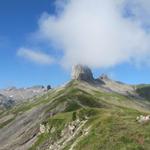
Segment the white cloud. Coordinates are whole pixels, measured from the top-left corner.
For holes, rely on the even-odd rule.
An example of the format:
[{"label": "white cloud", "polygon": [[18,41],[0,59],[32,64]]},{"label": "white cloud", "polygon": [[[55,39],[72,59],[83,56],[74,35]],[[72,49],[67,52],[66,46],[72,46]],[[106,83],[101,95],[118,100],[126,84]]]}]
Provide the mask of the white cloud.
[{"label": "white cloud", "polygon": [[53,63],[54,61],[54,59],[50,56],[49,55],[39,51],[35,51],[31,49],[24,48],[20,48],[17,52],[17,55],[26,59],[35,63],[43,65],[49,65]]},{"label": "white cloud", "polygon": [[[140,24],[149,22],[146,22],[147,17],[150,19],[148,14],[150,14],[149,7],[150,9],[150,4],[148,0],[132,0],[137,3],[133,3],[128,0],[70,0],[65,4],[66,0],[64,0],[64,3],[57,3],[57,10],[60,6],[62,11],[59,11],[57,16],[55,16],[48,14],[42,16],[39,22],[39,30],[38,32],[40,36],[45,38],[56,45],[63,50],[62,62],[64,66],[70,66],[77,63],[85,64],[94,67],[109,67],[125,62],[131,62],[135,64],[145,63],[149,65],[150,51],[150,35]],[[129,11],[133,13],[133,17],[124,17],[123,14],[126,5],[128,5]],[[142,17],[145,15],[146,19]],[[144,12],[140,10],[146,10]]]}]

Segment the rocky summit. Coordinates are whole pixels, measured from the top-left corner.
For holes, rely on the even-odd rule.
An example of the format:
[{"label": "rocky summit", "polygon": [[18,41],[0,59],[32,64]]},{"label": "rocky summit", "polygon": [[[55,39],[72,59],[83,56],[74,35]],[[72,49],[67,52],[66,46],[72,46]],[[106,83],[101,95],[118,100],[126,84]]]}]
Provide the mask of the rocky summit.
[{"label": "rocky summit", "polygon": [[[1,90],[0,95],[0,150],[149,150],[150,146],[150,84],[132,85],[125,84],[111,79],[105,75],[101,75],[98,79],[94,79],[92,72],[87,66],[79,65],[73,66],[72,80],[63,86],[53,89],[49,86],[46,88],[38,86],[30,88],[24,89],[8,88],[10,89]],[[15,100],[14,104],[11,99]]]},{"label": "rocky summit", "polygon": [[72,79],[75,80],[81,80],[90,82],[94,81],[93,75],[91,69],[89,67],[82,65],[75,65],[72,70]]}]

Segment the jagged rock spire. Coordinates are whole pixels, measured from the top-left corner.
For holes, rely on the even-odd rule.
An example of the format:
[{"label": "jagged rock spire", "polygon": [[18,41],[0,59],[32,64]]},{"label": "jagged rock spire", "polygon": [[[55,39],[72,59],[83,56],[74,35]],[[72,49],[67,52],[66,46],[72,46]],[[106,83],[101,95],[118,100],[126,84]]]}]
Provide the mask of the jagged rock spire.
[{"label": "jagged rock spire", "polygon": [[72,72],[72,79],[75,80],[81,80],[85,81],[90,82],[94,81],[93,75],[91,69],[88,67],[84,65],[79,64],[74,66],[73,65]]}]

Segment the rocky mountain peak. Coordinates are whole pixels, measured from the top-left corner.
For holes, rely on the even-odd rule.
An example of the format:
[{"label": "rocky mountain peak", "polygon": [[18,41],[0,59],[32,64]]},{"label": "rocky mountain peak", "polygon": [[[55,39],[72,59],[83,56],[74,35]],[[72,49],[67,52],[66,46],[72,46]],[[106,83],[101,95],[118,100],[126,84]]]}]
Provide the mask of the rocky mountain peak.
[{"label": "rocky mountain peak", "polygon": [[91,69],[88,67],[87,66],[78,64],[78,65],[73,66],[72,73],[72,79],[77,80],[81,80],[90,82],[94,81],[93,75]]}]

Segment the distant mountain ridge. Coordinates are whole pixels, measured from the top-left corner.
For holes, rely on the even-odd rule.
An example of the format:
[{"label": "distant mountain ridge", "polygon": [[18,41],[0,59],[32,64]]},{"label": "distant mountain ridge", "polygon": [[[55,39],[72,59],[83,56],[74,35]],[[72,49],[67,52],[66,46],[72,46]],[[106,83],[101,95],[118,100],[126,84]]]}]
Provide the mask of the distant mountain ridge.
[{"label": "distant mountain ridge", "polygon": [[51,88],[47,89],[48,88],[41,85],[36,85],[38,86],[35,86],[27,88],[20,88],[12,87],[4,89],[0,89],[0,106],[9,107],[13,106],[15,104],[21,103],[26,101],[30,99],[30,101],[33,97],[42,95],[43,94],[48,90]]}]

